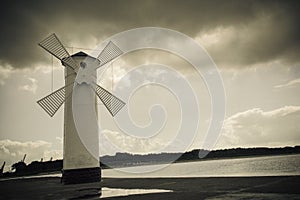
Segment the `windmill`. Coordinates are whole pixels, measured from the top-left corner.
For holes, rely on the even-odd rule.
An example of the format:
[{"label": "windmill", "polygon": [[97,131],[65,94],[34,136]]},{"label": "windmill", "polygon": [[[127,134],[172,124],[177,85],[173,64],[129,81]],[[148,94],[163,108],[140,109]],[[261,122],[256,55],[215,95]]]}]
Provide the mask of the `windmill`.
[{"label": "windmill", "polygon": [[99,161],[99,146],[97,122],[93,119],[97,119],[96,114],[96,96],[101,100],[111,115],[114,116],[120,111],[125,104],[123,101],[96,83],[97,79],[96,69],[108,63],[124,53],[110,40],[97,57],[97,58],[92,57],[83,52],[70,55],[57,36],[53,33],[38,44],[40,46],[55,57],[59,59],[65,68],[65,85],[52,93],[41,99],[37,102],[50,117],[53,117],[59,108],[65,103],[64,112],[64,146],[63,165],[62,180],[65,184],[89,182],[93,182],[100,181],[101,177],[101,171]]}]

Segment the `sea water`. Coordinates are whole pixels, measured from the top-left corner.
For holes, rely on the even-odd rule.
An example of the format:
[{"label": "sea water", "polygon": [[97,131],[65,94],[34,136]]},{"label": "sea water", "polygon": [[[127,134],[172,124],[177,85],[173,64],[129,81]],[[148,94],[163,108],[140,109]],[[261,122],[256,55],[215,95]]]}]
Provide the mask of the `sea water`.
[{"label": "sea water", "polygon": [[[127,168],[111,169],[102,170],[103,177],[106,178],[130,177],[128,178],[141,177],[219,177],[242,176],[275,176],[296,175],[300,175],[300,154],[295,155],[267,156],[244,158],[219,159],[198,161],[182,163],[176,163],[164,165],[154,165],[130,167]],[[79,193],[78,199],[82,199],[86,196],[91,197],[92,194],[96,198],[118,197],[142,194],[173,192],[172,190],[154,189],[142,189],[110,188],[104,187],[95,193],[95,188],[89,188]],[[254,196],[248,193],[242,194],[231,194],[227,194],[213,197],[214,200],[221,199],[242,199],[247,198],[276,199],[292,199],[296,196],[289,196],[289,194],[264,194],[254,194],[259,196]],[[23,177],[16,177],[16,179],[22,179],[42,177],[61,177],[61,173],[57,173],[55,174],[48,174]],[[11,180],[15,178],[7,178]],[[5,181],[5,179],[1,179],[1,181]],[[141,173],[147,171],[147,173]]]},{"label": "sea water", "polygon": [[[296,154],[294,155],[264,156],[243,158],[238,158],[218,159],[187,162],[167,164],[153,165],[139,166],[123,168],[109,169],[102,170],[102,178],[118,178],[157,177],[214,177],[251,176],[279,176],[300,175],[300,154]],[[3,181],[11,179],[47,177],[61,177],[61,172],[57,173],[10,178],[4,178],[0,180]]]},{"label": "sea water", "polygon": [[243,158],[217,159],[191,162],[167,164],[168,165],[157,165],[139,166],[115,169],[102,170],[103,177],[166,177],[219,177],[242,176],[275,176],[296,175],[300,175],[300,154],[296,154],[294,155],[266,156]]}]

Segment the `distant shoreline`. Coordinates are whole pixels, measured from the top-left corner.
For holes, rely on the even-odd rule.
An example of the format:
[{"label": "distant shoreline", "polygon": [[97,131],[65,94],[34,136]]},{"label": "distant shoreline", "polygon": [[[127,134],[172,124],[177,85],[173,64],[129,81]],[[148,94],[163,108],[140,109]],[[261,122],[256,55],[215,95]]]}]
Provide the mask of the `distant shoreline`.
[{"label": "distant shoreline", "polygon": [[[200,160],[196,160],[180,161],[172,163],[171,164],[189,163],[207,161],[211,161],[235,159],[245,159],[249,158],[249,159],[253,158],[266,157],[285,156],[287,156],[300,155],[299,153],[292,153],[294,154],[289,154],[271,155],[265,155],[253,156],[249,156],[226,158],[215,158]],[[51,175],[56,175],[57,173],[61,173],[60,169],[59,171],[43,172],[35,174],[17,175],[8,176],[4,176],[0,177],[0,180],[6,179],[7,180],[12,180],[16,178],[26,178],[24,179],[33,178],[40,178],[51,177]],[[151,164],[145,164],[141,165],[127,166],[130,167],[146,166],[153,165],[160,165],[169,164],[167,163],[155,163]],[[101,170],[106,170],[110,168],[108,168],[104,168]],[[287,176],[285,175],[276,175],[279,176]],[[118,167],[121,168],[125,168],[123,167]]]},{"label": "distant shoreline", "polygon": [[[157,154],[137,155],[125,153],[118,153],[114,156],[104,156],[100,158],[101,164],[102,169],[132,167],[136,166],[153,165],[171,163],[176,163],[193,162],[213,160],[226,159],[250,158],[254,157],[269,156],[276,156],[291,155],[300,154],[300,146],[293,147],[271,148],[241,148],[218,150],[211,151],[198,149],[193,150],[189,152],[181,153],[165,153]],[[28,175],[34,175],[44,173],[58,172],[62,170],[63,165],[62,160],[56,160],[52,161],[48,161],[44,162],[34,161],[27,165],[27,164],[21,161],[13,165],[15,168],[15,172],[11,173],[7,172],[3,173],[1,177],[12,177]],[[207,155],[203,158],[199,158],[199,154],[204,155]]]},{"label": "distant shoreline", "polygon": [[287,156],[296,155],[300,154],[300,152],[298,153],[282,154],[278,154],[262,155],[254,155],[244,156],[228,157],[223,157],[209,158],[205,158],[201,160],[202,159],[198,160],[186,160],[176,161],[173,163],[178,163],[191,162],[208,161],[215,160],[219,160],[236,159],[253,158],[265,157],[274,156]]},{"label": "distant shoreline", "polygon": [[[118,153],[114,156],[105,156],[101,157],[101,162],[105,163],[114,168],[119,167],[125,167],[145,165],[160,164],[170,163],[176,162],[174,163],[197,161],[201,161],[217,159],[240,158],[247,157],[268,156],[277,155],[281,155],[300,154],[300,146],[293,147],[269,148],[261,147],[263,148],[239,148],[229,149],[215,150],[211,151],[198,149],[183,153],[165,153],[157,154],[137,155],[125,153]],[[199,158],[199,153],[206,156],[203,158]]]}]

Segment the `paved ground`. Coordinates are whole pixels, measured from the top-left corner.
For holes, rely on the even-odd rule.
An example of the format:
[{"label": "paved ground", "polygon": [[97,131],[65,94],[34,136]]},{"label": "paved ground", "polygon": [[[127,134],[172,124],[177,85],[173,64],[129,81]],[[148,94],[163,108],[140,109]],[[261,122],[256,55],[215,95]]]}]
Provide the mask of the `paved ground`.
[{"label": "paved ground", "polygon": [[[0,199],[50,199],[97,199],[109,196],[113,196],[121,193],[122,195],[144,191],[138,189],[159,189],[173,192],[168,192],[148,194],[138,194],[126,196],[120,196],[110,197],[113,199],[172,199],[183,199],[187,200],[192,199],[209,199],[207,200],[230,199],[300,199],[300,176],[283,176],[281,177],[243,177],[209,178],[142,178],[138,179],[134,178],[127,179],[123,178],[119,179],[103,179],[101,183],[96,183],[69,185],[62,185],[59,178],[37,178],[23,179],[0,181]],[[119,189],[127,189],[125,190],[117,190]]]}]

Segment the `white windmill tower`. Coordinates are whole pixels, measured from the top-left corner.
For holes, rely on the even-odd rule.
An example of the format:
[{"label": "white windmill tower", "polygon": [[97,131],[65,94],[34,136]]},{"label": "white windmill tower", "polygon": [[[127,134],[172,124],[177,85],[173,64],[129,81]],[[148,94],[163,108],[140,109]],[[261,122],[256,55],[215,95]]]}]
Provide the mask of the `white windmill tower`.
[{"label": "white windmill tower", "polygon": [[56,113],[63,103],[65,103],[64,112],[64,145],[63,168],[62,179],[65,184],[91,182],[101,181],[101,172],[99,158],[99,147],[97,121],[96,110],[96,96],[98,96],[113,117],[121,110],[125,103],[102,87],[96,84],[97,78],[96,69],[111,61],[123,53],[114,43],[110,41],[96,59],[82,52],[77,53],[71,56],[54,33],[39,43],[41,47],[60,60],[65,67],[65,86],[55,91],[37,102],[51,117]]}]

